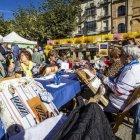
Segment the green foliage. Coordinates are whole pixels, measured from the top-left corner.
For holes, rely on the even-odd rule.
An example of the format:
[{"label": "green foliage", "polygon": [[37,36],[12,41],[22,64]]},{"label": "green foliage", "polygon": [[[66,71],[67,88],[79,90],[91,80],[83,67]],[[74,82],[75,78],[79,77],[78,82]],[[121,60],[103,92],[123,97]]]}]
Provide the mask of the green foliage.
[{"label": "green foliage", "polygon": [[4,21],[4,17],[3,14],[0,14],[0,35],[3,35],[4,36],[11,32],[13,29],[13,21],[9,19],[6,21]]},{"label": "green foliage", "polygon": [[76,19],[80,11],[80,5],[78,0],[48,0],[48,1],[45,6],[44,15],[44,21],[46,21],[46,26],[48,27],[47,34],[49,36],[56,39],[59,38],[64,38],[70,36],[76,25]]},{"label": "green foliage", "polygon": [[19,7],[14,13],[14,20],[8,20],[4,22],[3,17],[2,15],[0,18],[0,32],[4,35],[13,31],[17,32],[20,35],[28,39],[37,40],[40,42],[43,42],[49,39],[65,38],[66,37],[71,36],[72,32],[74,29],[77,23],[77,17],[81,11],[79,0],[45,0],[40,4],[38,9],[36,9],[32,3],[30,4],[28,8],[24,9],[25,8]]}]

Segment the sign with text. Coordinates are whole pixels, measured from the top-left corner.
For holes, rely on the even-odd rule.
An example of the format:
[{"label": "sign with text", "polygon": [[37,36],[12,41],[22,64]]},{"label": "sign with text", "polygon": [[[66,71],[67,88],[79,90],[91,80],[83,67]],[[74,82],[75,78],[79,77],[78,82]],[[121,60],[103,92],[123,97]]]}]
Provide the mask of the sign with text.
[{"label": "sign with text", "polygon": [[70,69],[69,68],[69,63],[67,63],[63,62],[62,64],[61,62],[61,69],[66,70]]},{"label": "sign with text", "polygon": [[102,56],[108,56],[108,43],[100,43],[99,46],[99,55]]}]

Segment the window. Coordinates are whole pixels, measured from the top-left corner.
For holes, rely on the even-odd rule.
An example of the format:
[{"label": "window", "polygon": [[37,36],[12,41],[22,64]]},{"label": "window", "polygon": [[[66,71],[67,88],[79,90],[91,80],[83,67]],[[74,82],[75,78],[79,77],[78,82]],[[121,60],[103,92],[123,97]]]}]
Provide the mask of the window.
[{"label": "window", "polygon": [[89,16],[96,15],[96,8],[90,8],[86,10],[86,16]]},{"label": "window", "polygon": [[81,34],[81,26],[78,26],[78,33]]},{"label": "window", "polygon": [[108,6],[104,6],[104,15],[108,15]]},{"label": "window", "polygon": [[110,21],[107,20],[103,21],[105,25],[104,30],[104,31],[108,31],[109,22]]},{"label": "window", "polygon": [[118,7],[118,16],[124,16],[125,14],[125,6],[121,5],[123,6]]},{"label": "window", "polygon": [[125,31],[125,24],[124,23],[120,23],[118,26],[118,33],[124,33]]},{"label": "window", "polygon": [[90,22],[86,22],[86,24],[85,24],[87,32],[91,31],[95,31],[96,29],[96,21],[92,21]]}]

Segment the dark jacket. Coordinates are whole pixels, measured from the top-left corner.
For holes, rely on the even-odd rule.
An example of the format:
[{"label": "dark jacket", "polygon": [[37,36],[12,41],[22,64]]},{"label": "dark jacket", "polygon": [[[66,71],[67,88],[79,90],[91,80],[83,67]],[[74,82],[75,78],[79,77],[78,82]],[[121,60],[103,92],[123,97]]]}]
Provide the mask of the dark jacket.
[{"label": "dark jacket", "polygon": [[[115,140],[115,136],[114,135],[107,119],[104,113],[101,109],[97,104],[91,103],[93,104],[88,104],[87,106],[83,106],[83,105],[78,107],[74,110],[72,112],[69,116],[67,121],[66,121],[62,127],[57,133],[51,140]],[[46,138],[45,140],[47,140]]]},{"label": "dark jacket", "polygon": [[5,58],[5,56],[7,53],[3,47],[2,46],[1,44],[0,46],[0,52]]}]

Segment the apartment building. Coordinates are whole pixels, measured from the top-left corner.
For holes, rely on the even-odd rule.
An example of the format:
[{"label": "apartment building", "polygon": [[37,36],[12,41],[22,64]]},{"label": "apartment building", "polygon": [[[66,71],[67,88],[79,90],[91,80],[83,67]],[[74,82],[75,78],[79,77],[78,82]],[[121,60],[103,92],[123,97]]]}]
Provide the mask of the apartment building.
[{"label": "apartment building", "polygon": [[130,32],[132,31],[131,27],[132,11],[132,6],[133,0],[112,0],[112,25],[111,23],[112,27],[112,33],[119,33]]},{"label": "apartment building", "polygon": [[136,31],[140,31],[140,0],[133,0],[132,7],[132,12],[133,10],[132,14],[132,18],[131,23],[132,31],[135,32]]},{"label": "apartment building", "polygon": [[80,17],[78,17],[78,20],[80,24],[76,27],[76,29],[74,33],[74,36],[91,35],[99,34],[110,33],[111,31],[111,0],[81,0],[81,7],[82,11]]},{"label": "apartment building", "polygon": [[78,17],[78,20],[80,24],[78,24],[74,33],[74,36],[91,35],[103,34],[112,33],[120,33],[136,31],[140,30],[140,0],[81,0],[81,7],[82,11],[80,17]]}]

